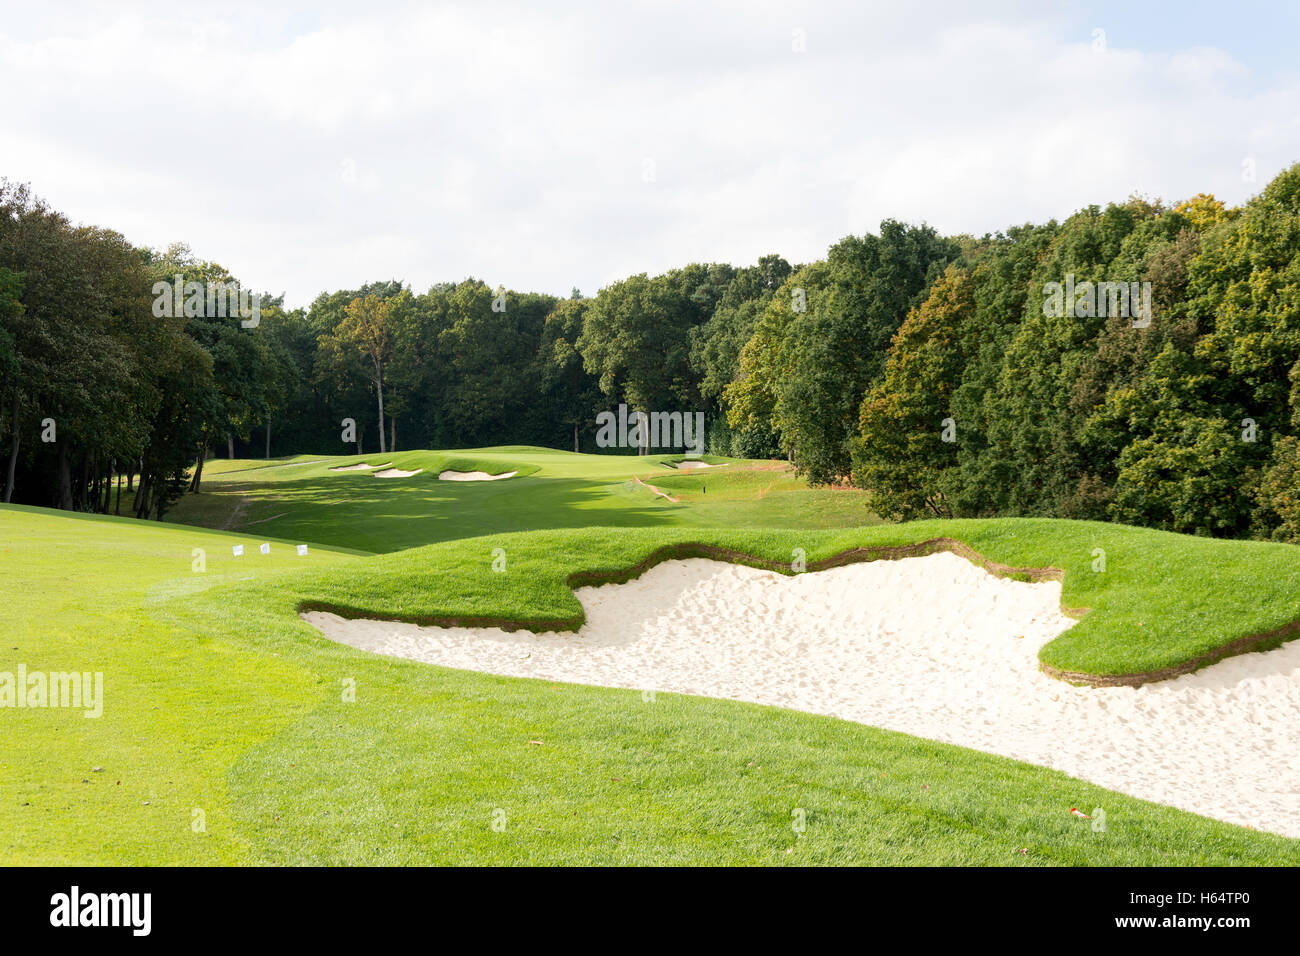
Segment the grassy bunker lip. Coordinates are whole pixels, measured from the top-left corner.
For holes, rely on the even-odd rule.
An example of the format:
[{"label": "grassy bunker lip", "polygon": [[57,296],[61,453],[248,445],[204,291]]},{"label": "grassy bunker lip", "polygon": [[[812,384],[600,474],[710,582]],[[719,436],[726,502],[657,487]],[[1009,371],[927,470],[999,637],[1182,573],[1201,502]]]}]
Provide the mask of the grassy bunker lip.
[{"label": "grassy bunker lip", "polygon": [[1100,675],[1057,668],[1040,661],[1040,669],[1049,676],[1073,684],[1084,684],[1096,687],[1130,686],[1134,687],[1171,679],[1191,673],[1231,657],[1272,650],[1285,644],[1292,637],[1300,634],[1300,619],[1267,632],[1244,636],[1178,665],[1147,671],[1122,674]]},{"label": "grassy bunker lip", "polygon": [[369,471],[386,468],[392,466],[393,461],[391,460],[382,464],[371,464],[365,461],[355,463],[347,465],[333,466],[328,469],[331,472]]},{"label": "grassy bunker lip", "polygon": [[[1064,572],[1056,568],[1014,567],[989,560],[962,542],[948,538],[935,538],[910,545],[853,548],[823,559],[810,561],[805,572],[793,572],[788,563],[768,560],[734,549],[697,542],[673,543],[656,548],[640,561],[618,569],[578,570],[567,575],[564,583],[572,591],[578,588],[624,583],[639,577],[654,567],[667,561],[702,558],[777,572],[789,576],[857,563],[920,557],[940,552],[952,552],[997,576],[1031,582],[1062,580]],[[326,602],[307,600],[296,605],[296,613],[315,611],[332,613],[347,619],[367,619],[443,627],[496,627],[509,632],[527,630],[537,633],[549,631],[575,632],[586,622],[583,612],[568,618],[513,618],[487,615],[477,616],[395,615]],[[1070,617],[1081,617],[1088,609],[1062,609]]]},{"label": "grassy bunker lip", "polygon": [[[1057,567],[1015,566],[991,560],[957,538],[937,537],[910,544],[850,548],[825,558],[809,561],[803,573],[814,572],[855,563],[921,557],[940,552],[952,552],[995,576],[1032,583],[1064,580],[1065,572]],[[1102,674],[1059,668],[1040,661],[1039,668],[1050,677],[1070,683],[1097,687],[1138,686],[1176,678],[1235,655],[1273,649],[1300,632],[1300,619],[1270,631],[1241,637],[1179,664],[1156,669],[1110,674]],[[563,582],[571,590],[628,582],[666,561],[705,558],[793,576],[789,563],[761,558],[740,550],[701,542],[676,542],[655,548],[642,559],[624,567],[572,571]],[[525,618],[482,615],[397,615],[311,600],[299,603],[295,612],[324,611],[349,619],[364,618],[439,627],[495,627],[506,631],[575,632],[585,623],[585,613],[559,618]],[[1092,609],[1061,606],[1062,613],[1078,620]]]}]

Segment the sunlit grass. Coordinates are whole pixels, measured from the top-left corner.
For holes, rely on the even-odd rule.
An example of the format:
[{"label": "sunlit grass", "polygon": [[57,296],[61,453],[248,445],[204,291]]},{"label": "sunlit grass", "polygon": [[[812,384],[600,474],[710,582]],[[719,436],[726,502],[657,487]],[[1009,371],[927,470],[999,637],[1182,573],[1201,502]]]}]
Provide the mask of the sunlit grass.
[{"label": "sunlit grass", "polygon": [[[92,721],[65,710],[0,710],[0,858],[9,863],[483,863],[1300,864],[1300,843],[1118,795],[1047,769],[828,718],[735,702],[496,677],[377,657],[327,641],[295,615],[300,604],[316,602],[401,617],[498,614],[526,619],[581,613],[564,579],[574,570],[617,572],[666,544],[707,541],[777,562],[803,547],[810,562],[848,547],[899,544],[947,534],[1006,564],[1063,566],[1067,603],[1095,608],[1067,637],[1063,661],[1128,666],[1194,653],[1197,643],[1295,616],[1300,549],[1195,539],[1106,525],[1045,521],[953,522],[822,531],[592,528],[489,536],[376,557],[355,557],[312,546],[305,558],[275,539],[269,556],[256,551],[261,540],[178,526],[0,508],[6,595],[3,662],[45,669],[101,670],[106,677],[104,717]],[[1105,834],[1068,814],[1070,806],[1106,809]],[[506,548],[508,572],[490,571],[492,547]],[[1107,550],[1107,571],[1091,572],[1094,547]],[[194,547],[205,548],[207,572],[192,571]],[[1131,640],[1131,623],[1161,621]],[[1272,586],[1242,590],[1266,571]]]},{"label": "sunlit grass", "polygon": [[[840,527],[876,523],[860,491],[811,489],[783,463],[707,457],[728,466],[680,473],[669,464],[682,456],[582,455],[526,445],[459,451],[418,451],[338,457],[304,456],[272,463],[216,460],[206,462],[201,494],[189,494],[165,517],[172,522],[293,537],[373,552],[393,552],[435,542],[492,533],[598,525],[624,527]],[[437,480],[442,470],[483,471],[489,474],[517,471],[516,477],[497,481],[459,482]],[[393,468],[421,473],[406,478],[380,479],[368,471],[339,472],[330,469],[362,463],[378,465],[391,463]],[[638,477],[668,491],[680,501],[667,502],[636,482]]]}]

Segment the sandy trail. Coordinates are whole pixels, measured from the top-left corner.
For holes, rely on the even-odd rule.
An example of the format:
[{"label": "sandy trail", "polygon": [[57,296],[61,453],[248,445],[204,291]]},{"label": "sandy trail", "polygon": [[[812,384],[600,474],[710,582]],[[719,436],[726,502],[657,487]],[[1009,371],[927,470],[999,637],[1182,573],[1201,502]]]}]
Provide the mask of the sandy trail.
[{"label": "sandy trail", "polygon": [[651,490],[654,495],[664,498],[670,502],[675,503],[679,503],[679,499],[663,491],[656,486],[652,484],[642,481],[642,479],[634,476],[635,483],[639,484]]},{"label": "sandy trail", "polygon": [[258,519],[254,521],[247,522],[243,527],[250,527],[254,525],[268,522],[284,516],[288,514],[287,512],[283,513],[279,513],[262,519]]},{"label": "sandy trail", "polygon": [[497,674],[737,699],[815,712],[930,738],[1051,767],[1111,789],[1221,819],[1300,838],[1300,640],[1273,651],[1231,658],[1194,674],[1137,688],[1074,688],[1037,670],[1037,649],[1075,623],[1060,612],[1060,582],[1030,584],[996,578],[953,554],[941,553],[925,557],[857,564],[793,577],[702,559],[666,562],[629,583],[577,590],[588,620],[577,634],[510,633],[494,628],[441,628],[340,618],[320,611],[302,615],[331,639],[379,653]]}]

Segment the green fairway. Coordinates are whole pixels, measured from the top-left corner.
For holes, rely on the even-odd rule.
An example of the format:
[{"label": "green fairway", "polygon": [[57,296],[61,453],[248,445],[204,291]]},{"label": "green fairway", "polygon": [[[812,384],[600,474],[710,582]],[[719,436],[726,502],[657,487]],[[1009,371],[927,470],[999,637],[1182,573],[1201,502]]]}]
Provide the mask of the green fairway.
[{"label": "green fairway", "polygon": [[[378,657],[328,641],[296,616],[303,606],[413,620],[492,619],[576,626],[582,613],[569,585],[622,579],[663,558],[707,553],[784,568],[799,547],[810,564],[848,552],[953,538],[1003,566],[1063,570],[1065,605],[1092,611],[1041,654],[1052,666],[1106,676],[1179,666],[1234,641],[1300,620],[1300,551],[1283,545],[1200,539],[1099,523],[1002,519],[826,529],[843,509],[862,507],[857,492],[810,491],[772,462],[683,472],[637,460],[512,448],[462,453],[415,452],[318,462],[208,462],[209,490],[187,499],[178,515],[243,503],[242,535],[185,526],[76,516],[32,508],[0,507],[6,595],[0,669],[103,671],[103,717],[55,708],[0,711],[0,856],[7,863],[490,863],[1300,864],[1300,843],[1123,796],[1040,767],[824,717],[735,702],[491,676]],[[527,477],[459,485],[435,480],[448,460],[463,470],[537,469]],[[326,469],[360,460],[427,473],[393,480]],[[1106,809],[1104,835],[1068,814],[1071,806]],[[390,552],[422,535],[424,546],[378,555],[347,553],[316,542]],[[633,474],[680,499],[674,505],[631,482]],[[544,524],[556,502],[558,527],[497,534]],[[496,548],[505,549],[507,573],[490,570]],[[194,571],[194,548],[203,548],[207,570]],[[712,514],[727,530],[694,526]],[[1105,550],[1105,570],[1093,571],[1097,548]],[[285,517],[253,525],[261,511]],[[491,521],[487,537],[466,532]]]},{"label": "green fairway", "polygon": [[[552,528],[693,526],[697,527],[760,526],[780,528],[830,528],[877,523],[859,490],[808,489],[785,464],[708,457],[726,466],[682,473],[668,464],[682,456],[582,455],[538,447],[511,446],[458,452],[415,451],[347,457],[302,456],[275,462],[213,460],[205,464],[201,493],[188,495],[166,516],[172,522],[293,537],[373,552],[396,551],[436,542],[493,533]],[[437,480],[443,470],[519,473],[506,480],[467,482]],[[383,479],[367,471],[331,471],[361,463],[421,472],[408,478]],[[637,477],[680,499],[675,503],[656,495]]]},{"label": "green fairway", "polygon": [[[353,560],[351,556],[313,545],[300,557],[291,543],[120,519],[69,514],[5,505],[0,512],[0,568],[7,596],[0,610],[0,670],[103,672],[104,715],[94,720],[68,709],[5,709],[0,714],[0,859],[8,863],[154,863],[212,858],[182,846],[166,849],[188,831],[189,823],[176,817],[179,799],[209,810],[209,821],[221,821],[230,806],[224,768],[253,742],[277,733],[283,721],[238,688],[256,685],[264,695],[292,700],[306,691],[299,669],[279,663],[273,655],[234,656],[219,627],[189,630],[171,613],[213,587],[237,593],[268,574]],[[194,572],[195,548],[203,550],[206,572]],[[245,547],[242,558],[231,554],[234,545]],[[272,546],[267,556],[258,551],[264,541]]]}]

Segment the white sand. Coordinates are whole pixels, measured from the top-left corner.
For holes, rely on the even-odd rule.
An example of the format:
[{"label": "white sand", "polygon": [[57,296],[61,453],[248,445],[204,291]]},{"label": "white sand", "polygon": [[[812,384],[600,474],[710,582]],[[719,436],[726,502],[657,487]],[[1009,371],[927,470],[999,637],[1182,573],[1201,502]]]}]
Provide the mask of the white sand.
[{"label": "white sand", "polygon": [[[1237,656],[1190,675],[1137,688],[1074,688],[1039,672],[1037,649],[1075,623],[1059,611],[1060,583],[1029,584],[996,578],[952,553],[926,557],[859,564],[791,577],[703,559],[667,562],[628,583],[578,590],[588,621],[577,635],[503,631],[495,628],[442,628],[373,621],[348,621],[321,611],[302,615],[329,637],[364,650],[497,674],[738,699],[821,713],[998,754],[1053,768],[1111,789],[1221,819],[1300,838],[1300,640],[1270,652]],[[1072,800],[1067,790],[1061,794],[1063,814]]]},{"label": "white sand", "polygon": [[378,471],[374,473],[373,477],[380,478],[404,478],[413,476],[422,472],[422,468],[409,471],[393,468],[388,468],[382,471]]},{"label": "white sand", "polygon": [[684,459],[673,466],[681,470],[690,470],[704,468],[723,467],[730,463],[724,463],[716,465],[693,459]]},{"label": "white sand", "polygon": [[329,471],[338,472],[363,471],[386,468],[393,463],[391,461],[380,465],[372,465],[364,463],[360,463],[347,466],[332,467]]},{"label": "white sand", "polygon": [[481,471],[464,472],[451,470],[444,470],[439,475],[439,479],[449,481],[490,481],[506,479],[517,475],[517,470],[494,475]]}]

